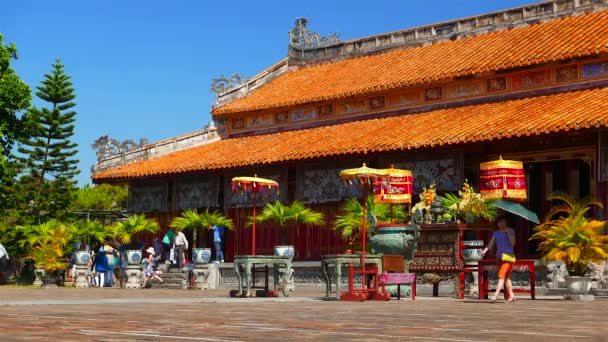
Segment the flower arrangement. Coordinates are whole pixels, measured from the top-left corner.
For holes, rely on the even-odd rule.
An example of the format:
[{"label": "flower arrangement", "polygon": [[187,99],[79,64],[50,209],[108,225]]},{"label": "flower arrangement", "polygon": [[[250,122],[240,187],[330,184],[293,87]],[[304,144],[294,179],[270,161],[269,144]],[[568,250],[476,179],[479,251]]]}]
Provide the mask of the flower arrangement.
[{"label": "flower arrangement", "polygon": [[421,212],[430,210],[430,206],[435,199],[436,195],[436,186],[433,182],[428,188],[426,187],[423,188],[423,192],[419,195],[420,201],[412,207],[411,212],[414,213],[417,211]]},{"label": "flower arrangement", "polygon": [[461,189],[458,193],[458,196],[449,193],[444,196],[446,197],[441,197],[446,212],[454,218],[461,217],[483,218],[489,220],[493,220],[496,216],[496,209],[492,206],[491,206],[482,198],[480,193],[474,191],[473,186],[472,188],[466,179]]},{"label": "flower arrangement", "polygon": [[416,214],[418,212],[421,214],[425,213],[425,220],[429,222],[429,218],[426,216],[430,216],[431,204],[434,202],[437,195],[436,192],[436,184],[434,183],[428,187],[424,187],[422,193],[419,195],[420,201],[414,205],[411,209],[412,214]]}]

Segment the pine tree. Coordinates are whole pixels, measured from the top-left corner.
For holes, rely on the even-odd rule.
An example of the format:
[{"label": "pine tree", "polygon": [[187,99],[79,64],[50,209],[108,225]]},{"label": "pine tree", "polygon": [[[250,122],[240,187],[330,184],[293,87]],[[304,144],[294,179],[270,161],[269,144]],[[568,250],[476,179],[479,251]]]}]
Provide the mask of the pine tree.
[{"label": "pine tree", "polygon": [[75,157],[77,144],[70,140],[74,133],[74,125],[76,112],[71,109],[77,104],[73,102],[75,97],[74,90],[70,81],[71,77],[64,73],[64,65],[58,60],[52,66],[52,72],[45,75],[41,85],[37,87],[36,96],[49,104],[49,108],[42,108],[32,107],[29,111],[25,124],[29,139],[22,141],[18,150],[21,155],[17,157],[26,173],[22,178],[22,185],[30,191],[24,190],[32,196],[33,206],[38,214],[51,214],[47,217],[57,217],[63,215],[74,198],[75,184],[74,178],[79,172],[77,165],[78,161]]}]

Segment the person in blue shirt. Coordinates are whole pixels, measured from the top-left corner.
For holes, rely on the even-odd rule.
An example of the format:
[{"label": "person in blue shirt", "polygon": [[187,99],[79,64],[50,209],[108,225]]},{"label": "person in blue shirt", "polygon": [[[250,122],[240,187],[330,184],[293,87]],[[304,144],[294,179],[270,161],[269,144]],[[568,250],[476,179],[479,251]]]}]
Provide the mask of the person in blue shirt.
[{"label": "person in blue shirt", "polygon": [[217,226],[213,225],[214,226],[209,226],[209,229],[213,231],[213,240],[214,246],[216,253],[216,262],[224,262],[224,255],[222,249],[222,243],[224,232],[224,228],[222,227]]},{"label": "person in blue shirt", "polygon": [[101,247],[98,254],[94,258],[93,264],[97,277],[97,287],[104,287],[105,283],[105,275],[108,269],[108,261],[103,247]]},{"label": "person in blue shirt", "polygon": [[489,299],[493,302],[496,302],[499,295],[504,286],[507,293],[507,302],[513,302],[515,299],[512,286],[511,275],[513,268],[513,262],[507,260],[503,260],[503,257],[511,255],[514,256],[514,249],[516,242],[515,231],[507,225],[507,220],[505,216],[500,216],[496,218],[496,225],[498,229],[493,232],[491,239],[487,247],[482,250],[482,255],[485,255],[491,247],[495,247],[496,260],[498,261],[498,282],[495,294]]}]

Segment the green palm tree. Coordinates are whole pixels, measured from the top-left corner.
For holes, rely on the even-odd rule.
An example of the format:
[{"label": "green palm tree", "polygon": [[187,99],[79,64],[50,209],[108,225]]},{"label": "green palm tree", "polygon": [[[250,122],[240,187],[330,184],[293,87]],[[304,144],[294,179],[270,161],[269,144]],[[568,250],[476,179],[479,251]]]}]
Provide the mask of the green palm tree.
[{"label": "green palm tree", "polygon": [[178,230],[193,230],[193,248],[196,248],[198,232],[203,231],[210,226],[220,226],[229,229],[234,229],[233,221],[219,211],[210,212],[208,209],[200,213],[192,209],[188,209],[181,214],[181,216],[174,218],[169,226]]},{"label": "green palm tree", "polygon": [[[287,232],[286,230],[289,223],[300,224],[304,224],[309,227],[313,225],[323,225],[324,221],[324,215],[311,209],[306,207],[301,201],[295,201],[288,205],[283,205],[281,202],[277,201],[273,203],[267,203],[260,214],[256,215],[256,222],[260,223],[269,222],[277,222],[281,228],[282,235],[281,233],[282,244],[287,244]],[[250,225],[254,219],[250,216]]]},{"label": "green palm tree", "polygon": [[[343,207],[343,214],[336,217],[334,224],[333,229],[341,234],[341,235],[350,245],[353,249],[355,246],[355,242],[361,240],[361,235],[363,219],[363,207],[358,198],[348,198]],[[372,232],[374,222],[369,221],[371,217],[374,217],[378,223],[391,221],[392,214],[392,221],[398,223],[404,223],[408,221],[407,211],[403,205],[394,205],[391,210],[390,204],[382,203],[374,203],[374,196],[368,196],[366,205],[368,214],[367,220],[367,228]]]},{"label": "green palm tree", "polygon": [[134,239],[136,234],[144,232],[156,233],[159,229],[159,224],[154,220],[146,218],[142,213],[138,215],[134,215],[130,217],[125,220],[117,222],[111,229],[111,235],[124,244],[130,244]]},{"label": "green palm tree", "polygon": [[93,220],[89,221],[76,221],[70,225],[74,239],[78,242],[84,242],[90,246],[92,246],[94,242],[103,242],[112,235],[112,231],[107,227],[103,225],[100,222]]},{"label": "green palm tree", "polygon": [[602,203],[591,200],[585,200],[579,201],[566,194],[554,194],[548,198],[564,202],[550,211],[543,223],[535,228],[536,233],[530,238],[540,240],[539,248],[544,254],[544,260],[561,260],[565,262],[568,273],[572,276],[584,276],[588,269],[588,262],[608,259],[608,236],[603,234],[607,222],[588,218],[587,215],[593,206],[602,207]]}]

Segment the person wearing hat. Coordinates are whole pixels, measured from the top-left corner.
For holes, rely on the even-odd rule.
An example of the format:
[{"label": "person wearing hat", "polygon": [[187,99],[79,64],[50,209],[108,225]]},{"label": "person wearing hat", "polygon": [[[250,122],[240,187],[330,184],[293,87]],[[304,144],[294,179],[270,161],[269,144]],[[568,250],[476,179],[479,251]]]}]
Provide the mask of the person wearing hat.
[{"label": "person wearing hat", "polygon": [[111,288],[114,287],[115,282],[114,279],[114,271],[117,266],[118,268],[118,253],[111,245],[109,241],[106,241],[104,245],[104,251],[107,259],[108,265],[106,275],[106,280],[105,278],[106,283],[105,285]]},{"label": "person wearing hat", "polygon": [[105,275],[108,269],[108,263],[104,248],[101,247],[98,254],[95,256],[93,264],[96,274],[98,287],[105,287]]},{"label": "person wearing hat", "polygon": [[143,281],[142,289],[146,288],[147,282],[153,279],[157,279],[161,284],[164,283],[163,279],[159,277],[159,272],[155,270],[155,262],[161,257],[155,257],[155,251],[153,247],[150,247],[145,251],[149,254],[147,260],[146,258],[147,263],[146,265],[144,283]]}]

